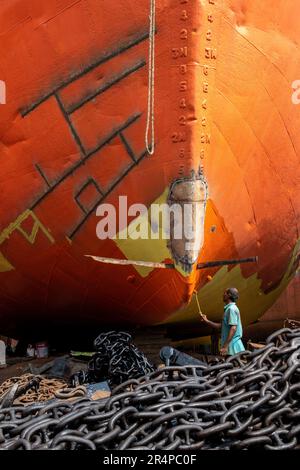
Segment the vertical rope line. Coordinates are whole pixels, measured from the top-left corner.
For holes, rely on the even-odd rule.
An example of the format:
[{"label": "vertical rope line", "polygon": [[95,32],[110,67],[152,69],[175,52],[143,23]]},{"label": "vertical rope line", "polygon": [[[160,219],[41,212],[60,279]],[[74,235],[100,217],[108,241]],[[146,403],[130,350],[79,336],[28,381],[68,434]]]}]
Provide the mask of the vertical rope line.
[{"label": "vertical rope line", "polygon": [[[149,17],[150,21],[149,42],[149,63],[148,86],[148,98],[147,121],[145,139],[146,148],[149,155],[154,155],[155,139],[155,124],[154,120],[155,118],[154,114],[155,100],[155,40],[156,18],[156,0],[150,0],[150,13]],[[150,126],[151,130],[150,145],[149,140]]]},{"label": "vertical rope line", "polygon": [[201,317],[202,315],[202,313],[199,302],[196,291],[195,294],[198,310]]}]

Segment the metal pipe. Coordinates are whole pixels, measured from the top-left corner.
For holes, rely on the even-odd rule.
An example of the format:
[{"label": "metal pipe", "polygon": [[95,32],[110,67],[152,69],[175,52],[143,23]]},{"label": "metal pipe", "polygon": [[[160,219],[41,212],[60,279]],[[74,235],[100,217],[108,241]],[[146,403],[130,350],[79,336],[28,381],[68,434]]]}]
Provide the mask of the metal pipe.
[{"label": "metal pipe", "polygon": [[252,257],[248,258],[240,259],[226,260],[214,261],[202,263],[197,264],[197,269],[206,269],[206,268],[222,266],[233,265],[256,262],[258,262],[258,257]]}]

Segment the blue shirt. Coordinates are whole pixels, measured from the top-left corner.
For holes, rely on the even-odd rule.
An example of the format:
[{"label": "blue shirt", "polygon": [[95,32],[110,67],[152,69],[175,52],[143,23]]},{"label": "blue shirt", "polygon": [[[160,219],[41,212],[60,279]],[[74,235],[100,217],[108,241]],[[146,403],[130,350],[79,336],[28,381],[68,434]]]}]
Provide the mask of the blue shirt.
[{"label": "blue shirt", "polygon": [[245,350],[244,346],[241,339],[243,334],[242,323],[241,324],[240,314],[239,310],[237,306],[234,302],[232,302],[224,306],[224,314],[222,323],[221,336],[221,346],[223,346],[227,339],[231,326],[237,326],[236,330],[232,339],[229,344],[228,351],[228,355],[233,355]]}]

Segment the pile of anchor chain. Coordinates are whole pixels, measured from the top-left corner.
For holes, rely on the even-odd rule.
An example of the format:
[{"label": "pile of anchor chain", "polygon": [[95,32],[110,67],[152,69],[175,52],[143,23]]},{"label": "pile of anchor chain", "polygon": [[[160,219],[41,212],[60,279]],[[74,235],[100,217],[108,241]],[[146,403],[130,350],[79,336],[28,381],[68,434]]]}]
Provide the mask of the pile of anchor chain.
[{"label": "pile of anchor chain", "polygon": [[166,367],[139,379],[132,379],[116,387],[111,397],[97,402],[81,399],[72,404],[59,402],[40,407],[0,409],[0,449],[60,449],[64,450],[83,449],[185,450],[206,449],[300,449],[300,330],[283,329],[268,337],[265,348],[251,352],[247,351],[225,360],[218,360],[208,365],[198,365],[179,367]]},{"label": "pile of anchor chain", "polygon": [[94,347],[96,351],[88,365],[88,371],[80,371],[72,376],[71,383],[74,386],[85,383],[94,383],[106,380],[112,385],[117,385],[129,379],[143,376],[154,371],[154,367],[132,342],[132,338],[130,334],[123,332],[118,332],[112,331],[107,333],[103,333],[98,336],[94,342]]}]

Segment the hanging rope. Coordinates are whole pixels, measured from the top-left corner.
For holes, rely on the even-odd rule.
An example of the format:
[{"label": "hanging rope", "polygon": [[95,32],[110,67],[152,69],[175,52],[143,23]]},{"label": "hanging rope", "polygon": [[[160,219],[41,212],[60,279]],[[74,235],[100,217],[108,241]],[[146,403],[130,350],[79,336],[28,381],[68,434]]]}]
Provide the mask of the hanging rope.
[{"label": "hanging rope", "polygon": [[[150,21],[149,42],[149,64],[148,87],[148,100],[147,121],[145,139],[146,148],[149,155],[154,155],[155,141],[154,116],[155,94],[155,47],[156,11],[156,0],[150,0],[150,13],[149,17]],[[149,132],[152,137],[149,138]],[[150,131],[150,126],[151,128],[151,134]],[[149,145],[149,140],[151,142]]]},{"label": "hanging rope", "polygon": [[199,314],[202,318],[203,314],[200,307],[199,301],[197,296],[197,292],[195,290],[194,292],[198,308]]}]

